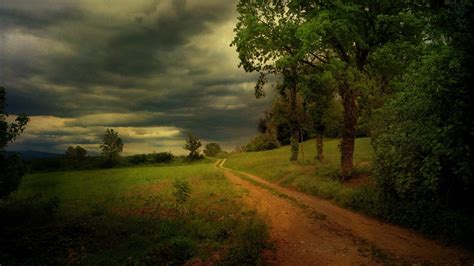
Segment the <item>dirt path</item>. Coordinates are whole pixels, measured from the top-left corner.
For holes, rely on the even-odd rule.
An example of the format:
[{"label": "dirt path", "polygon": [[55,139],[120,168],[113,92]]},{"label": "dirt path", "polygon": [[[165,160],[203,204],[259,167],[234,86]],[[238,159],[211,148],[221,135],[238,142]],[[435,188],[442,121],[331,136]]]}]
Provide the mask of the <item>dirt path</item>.
[{"label": "dirt path", "polygon": [[256,176],[223,167],[225,159],[216,162],[215,166],[223,171],[232,183],[248,191],[244,199],[246,203],[253,206],[268,219],[270,227],[270,235],[276,246],[276,253],[267,258],[269,264],[286,265],[354,265],[393,264],[410,264],[417,263],[428,264],[473,265],[474,255],[467,251],[454,247],[447,247],[435,241],[427,239],[411,231],[390,225],[337,206],[326,200],[321,199],[276,185]]}]

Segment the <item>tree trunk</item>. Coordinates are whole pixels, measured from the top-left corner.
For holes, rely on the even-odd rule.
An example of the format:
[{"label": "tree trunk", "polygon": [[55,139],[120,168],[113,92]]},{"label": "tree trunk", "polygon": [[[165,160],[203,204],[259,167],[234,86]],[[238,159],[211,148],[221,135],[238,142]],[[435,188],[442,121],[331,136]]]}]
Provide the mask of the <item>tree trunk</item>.
[{"label": "tree trunk", "polygon": [[341,86],[341,87],[339,92],[342,98],[343,106],[344,109],[343,114],[343,124],[342,137],[340,146],[341,152],[341,175],[343,179],[347,179],[351,176],[353,169],[353,157],[355,140],[357,120],[357,115],[356,96],[354,90],[346,83]]},{"label": "tree trunk", "polygon": [[316,158],[318,161],[322,161],[324,160],[323,149],[323,134],[321,133],[317,133],[316,140],[316,146],[317,154]]}]

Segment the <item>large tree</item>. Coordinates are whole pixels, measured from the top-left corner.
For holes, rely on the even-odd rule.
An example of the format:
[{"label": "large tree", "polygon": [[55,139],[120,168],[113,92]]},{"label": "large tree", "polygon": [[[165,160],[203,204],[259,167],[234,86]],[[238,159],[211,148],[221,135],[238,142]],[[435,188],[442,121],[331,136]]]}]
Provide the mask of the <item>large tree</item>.
[{"label": "large tree", "polygon": [[[297,111],[298,75],[303,60],[298,60],[299,50],[302,44],[295,36],[299,26],[300,21],[296,15],[286,11],[285,1],[257,1],[241,0],[237,7],[239,15],[235,30],[236,34],[234,39],[232,45],[236,46],[240,61],[239,66],[244,68],[246,72],[259,72],[260,76],[255,87],[255,94],[257,98],[264,96],[263,86],[266,82],[266,76],[269,74],[277,74],[283,77],[282,82],[277,87],[288,100],[290,107],[288,116],[291,133],[291,155],[290,160],[297,160],[298,156],[298,143],[300,132],[300,126]],[[308,60],[303,62],[311,64]]]},{"label": "large tree", "polygon": [[[345,1],[293,0],[288,5],[290,9],[301,17],[304,21],[297,34],[298,38],[304,43],[303,57],[309,57],[320,54],[324,54],[328,57],[321,58],[320,63],[329,64],[335,78],[344,109],[343,118],[343,129],[341,143],[341,173],[344,178],[350,176],[353,168],[353,159],[354,147],[358,117],[358,101],[374,82],[376,88],[381,88],[380,84],[385,80],[376,76],[379,72],[370,65],[381,58],[376,56],[386,50],[399,51],[393,55],[401,55],[396,59],[400,62],[407,60],[403,56],[404,47],[408,44],[419,42],[422,33],[420,20],[411,5],[404,1],[369,1],[349,0]],[[391,78],[386,74],[384,78]]]},{"label": "large tree", "polygon": [[11,155],[9,156],[5,154],[5,149],[9,142],[13,142],[25,129],[29,119],[26,115],[22,114],[16,117],[15,122],[9,123],[7,120],[8,115],[5,110],[6,108],[6,92],[4,88],[0,86],[0,199],[4,198],[17,189],[21,181],[21,179],[24,173],[24,167],[22,161],[19,156]]}]

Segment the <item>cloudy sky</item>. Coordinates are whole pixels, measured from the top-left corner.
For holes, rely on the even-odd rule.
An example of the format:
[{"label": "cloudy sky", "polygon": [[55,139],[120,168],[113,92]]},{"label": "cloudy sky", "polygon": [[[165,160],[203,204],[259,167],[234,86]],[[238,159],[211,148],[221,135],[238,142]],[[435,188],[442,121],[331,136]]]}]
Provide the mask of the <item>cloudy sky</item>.
[{"label": "cloudy sky", "polygon": [[25,0],[1,0],[0,5],[0,84],[7,89],[7,109],[10,114],[27,113],[32,119],[25,133],[9,146],[10,151],[30,149],[62,153],[68,145],[80,145],[91,151],[97,151],[105,128],[111,127],[117,130],[125,142],[124,152],[128,154],[170,150],[176,153],[183,153],[184,137],[189,131],[197,135],[205,142],[217,142],[229,149],[238,144],[243,144],[256,134],[256,120],[270,104],[271,96],[259,101],[254,98],[253,92],[256,76],[245,72],[237,67],[239,62],[234,47],[229,47],[237,14],[235,10],[236,1],[232,0]]}]

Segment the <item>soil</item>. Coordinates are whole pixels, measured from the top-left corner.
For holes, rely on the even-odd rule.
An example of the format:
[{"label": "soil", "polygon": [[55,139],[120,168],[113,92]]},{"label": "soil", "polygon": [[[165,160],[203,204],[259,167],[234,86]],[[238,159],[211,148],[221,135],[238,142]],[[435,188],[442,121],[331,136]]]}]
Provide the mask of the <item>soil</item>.
[{"label": "soil", "polygon": [[271,240],[275,243],[275,250],[264,254],[267,264],[274,265],[350,265],[405,264],[425,264],[474,265],[474,254],[459,247],[449,246],[434,240],[428,239],[417,233],[394,225],[388,224],[352,211],[340,207],[328,201],[293,190],[281,187],[254,175],[230,169],[224,167],[225,159],[216,162],[216,167],[222,170],[230,182],[246,191],[243,201],[254,208],[268,220]]}]

